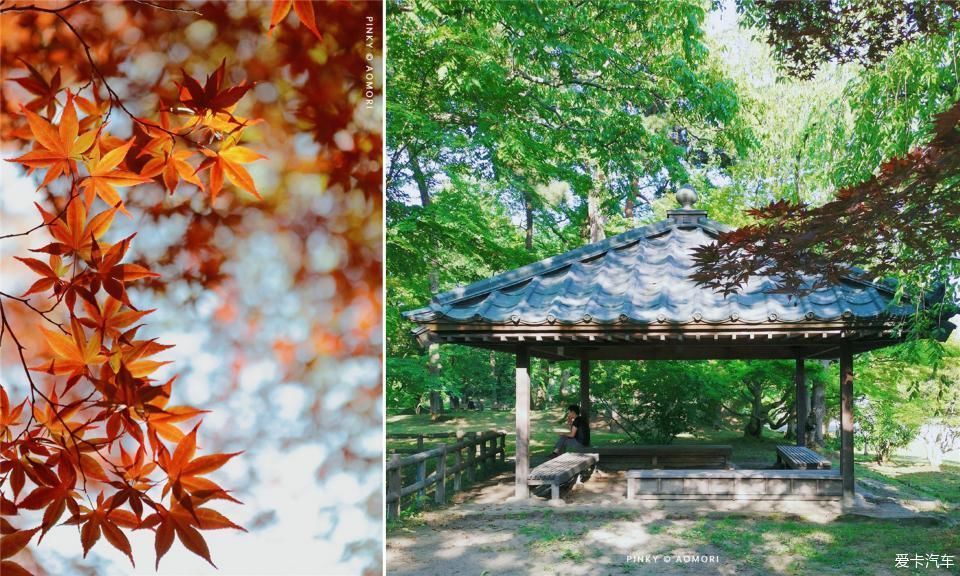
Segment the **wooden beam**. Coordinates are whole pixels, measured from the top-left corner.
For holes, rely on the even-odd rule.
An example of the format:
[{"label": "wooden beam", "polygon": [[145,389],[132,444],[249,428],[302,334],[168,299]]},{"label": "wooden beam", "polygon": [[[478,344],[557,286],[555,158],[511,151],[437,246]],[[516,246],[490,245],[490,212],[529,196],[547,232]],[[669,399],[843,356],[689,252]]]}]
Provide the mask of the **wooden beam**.
[{"label": "wooden beam", "polygon": [[590,362],[587,358],[580,361],[580,403],[581,415],[589,423],[591,418],[590,383]]},{"label": "wooden beam", "polygon": [[515,419],[516,431],[515,487],[516,498],[523,499],[529,498],[528,478],[529,474],[529,438],[530,380],[529,368],[530,364],[529,350],[525,347],[520,347],[516,353],[516,415]]},{"label": "wooden beam", "polygon": [[852,505],[854,501],[854,481],[853,414],[853,355],[849,342],[844,342],[840,349],[840,384],[841,406],[841,470],[843,501],[845,505]]},{"label": "wooden beam", "polygon": [[807,411],[807,389],[805,377],[804,362],[804,358],[796,358],[795,378],[796,386],[796,415],[797,419],[796,430],[796,445],[803,447],[806,445]]}]

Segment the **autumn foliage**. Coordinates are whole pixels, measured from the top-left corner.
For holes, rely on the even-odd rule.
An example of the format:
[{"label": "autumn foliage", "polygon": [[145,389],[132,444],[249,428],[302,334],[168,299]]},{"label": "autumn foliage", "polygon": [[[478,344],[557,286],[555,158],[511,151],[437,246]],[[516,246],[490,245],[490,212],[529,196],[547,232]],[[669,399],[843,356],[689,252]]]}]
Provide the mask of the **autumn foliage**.
[{"label": "autumn foliage", "polygon": [[[839,281],[845,275],[858,275],[870,280],[935,261],[941,253],[951,253],[960,242],[960,201],[955,186],[948,185],[960,168],[960,102],[932,118],[933,136],[928,142],[905,155],[886,160],[871,178],[838,191],[835,199],[820,206],[782,200],[748,211],[755,223],[730,232],[721,233],[715,242],[698,248],[694,255],[698,268],[692,279],[727,295],[736,293],[743,288],[751,276],[768,275],[776,279],[778,291],[793,294],[805,293]],[[852,268],[853,264],[869,267],[869,272]]]},{"label": "autumn foliage", "polygon": [[[245,131],[262,120],[236,115],[237,105],[255,84],[229,81],[230,62],[225,61],[204,79],[186,73],[155,89],[157,104],[151,115],[136,115],[127,108],[68,17],[76,2],[49,9],[26,3],[0,6],[0,12],[52,14],[85,52],[75,70],[43,71],[43,53],[33,62],[21,58],[22,74],[10,79],[32,95],[4,124],[4,140],[20,140],[30,151],[6,160],[42,174],[36,206],[38,225],[26,231],[3,230],[3,238],[28,236],[44,228],[50,239],[15,257],[32,273],[32,283],[23,294],[1,294],[2,345],[14,347],[30,387],[27,396],[13,397],[6,385],[0,386],[0,483],[2,574],[25,574],[28,570],[9,559],[29,544],[40,544],[45,534],[58,523],[76,525],[85,554],[102,539],[135,561],[127,534],[138,529],[155,532],[156,566],[175,541],[214,564],[202,531],[227,528],[244,530],[214,508],[218,501],[238,502],[229,491],[207,477],[240,453],[204,454],[197,449],[203,410],[170,402],[176,378],[157,380],[154,375],[165,363],[156,356],[171,346],[150,337],[144,324],[153,310],[139,308],[128,288],[157,280],[159,275],[127,256],[137,233],[120,238],[111,232],[118,219],[131,216],[124,201],[142,185],[160,186],[170,193],[187,186],[211,204],[225,192],[261,197],[246,166],[266,157],[245,144]],[[312,2],[277,1],[268,22],[271,34],[293,9],[310,33],[321,38]],[[26,345],[21,326],[14,326],[11,306],[27,309],[46,344],[44,351]],[[132,124],[132,137],[119,139],[110,130],[119,117]],[[39,526],[27,522],[28,510],[43,514]],[[143,9],[180,9],[144,3]]]}]

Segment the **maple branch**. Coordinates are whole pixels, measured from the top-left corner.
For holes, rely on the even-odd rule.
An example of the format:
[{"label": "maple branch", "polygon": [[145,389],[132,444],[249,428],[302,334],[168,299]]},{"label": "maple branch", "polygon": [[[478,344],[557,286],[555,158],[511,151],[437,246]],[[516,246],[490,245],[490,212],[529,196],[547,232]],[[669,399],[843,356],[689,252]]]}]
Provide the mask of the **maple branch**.
[{"label": "maple branch", "polygon": [[131,0],[134,2],[141,5],[150,6],[164,11],[173,12],[193,14],[200,16],[202,16],[201,12],[197,10],[185,8],[175,8],[161,5],[156,3],[143,0]]},{"label": "maple branch", "polygon": [[[210,148],[185,136],[169,130],[152,123],[146,122],[135,115],[126,107],[119,95],[110,84],[92,56],[90,46],[84,39],[76,28],[61,13],[54,13],[70,30],[83,47],[87,60],[95,74],[98,76],[109,94],[111,102],[111,111],[114,104],[136,123],[146,127],[158,129],[172,136],[178,136],[189,142],[195,146],[210,150]],[[110,112],[109,110],[104,120],[104,125],[109,118]]]},{"label": "maple branch", "polygon": [[58,14],[63,11],[70,9],[76,6],[91,1],[89,0],[77,0],[62,7],[54,9],[39,7],[33,4],[24,6],[12,6],[0,9],[0,14],[8,12],[18,12],[33,11],[47,13]]},{"label": "maple branch", "polygon": [[[26,349],[14,332],[9,320],[7,320],[7,313],[3,305],[3,300],[0,300],[0,314],[5,330],[9,334],[17,348],[17,353],[20,357],[20,364],[23,368],[23,372],[27,377],[27,381],[30,385],[30,404],[35,407],[37,393],[49,404],[54,407],[53,413],[57,420],[69,434],[77,453],[77,463],[81,461],[83,454],[80,450],[80,441],[89,446],[106,462],[110,462],[100,452],[96,445],[78,436],[60,414],[60,411],[56,409],[56,403],[40,390],[30,374],[30,369],[27,365],[27,360],[23,353]],[[87,475],[82,466],[78,466],[83,482],[83,492],[87,493]],[[91,496],[87,494],[87,501]]]},{"label": "maple branch", "polygon": [[[71,195],[67,202],[64,206],[49,222],[43,221],[39,224],[23,232],[8,234],[0,236],[0,240],[18,237],[26,236],[44,227],[51,225],[62,216],[65,214],[72,201],[80,195],[78,194],[71,194]],[[73,190],[75,190],[76,181],[74,175]]]},{"label": "maple branch", "polygon": [[[89,501],[91,500],[87,491],[87,480],[85,472],[79,463],[83,457],[80,448],[81,442],[91,447],[102,459],[113,467],[115,471],[119,471],[118,467],[101,453],[99,448],[94,444],[78,436],[75,432],[67,423],[56,408],[59,405],[46,395],[34,382],[24,355],[25,348],[17,337],[8,319],[1,298],[0,300],[0,317],[4,329],[4,333],[8,333],[15,343],[22,367],[27,378],[31,392],[31,405],[35,407],[37,394],[45,401],[54,408],[52,412],[58,421],[69,434],[76,450],[78,466],[83,482],[83,489]],[[31,417],[27,425],[17,438],[27,430],[34,419],[33,410],[31,410]]]},{"label": "maple branch", "polygon": [[[2,300],[0,300],[0,319],[7,332],[11,337],[16,345],[21,364],[31,389],[31,405],[35,407],[36,401],[36,395],[38,394],[46,401],[52,405],[52,401],[38,388],[33,380],[24,355],[25,348],[19,340],[13,330],[6,315]],[[63,419],[58,410],[54,409],[53,412],[57,419],[66,430],[73,436],[73,432]],[[76,449],[78,462],[80,461],[82,455],[78,443],[74,440],[74,445]],[[85,474],[81,467],[81,472],[84,482],[84,490],[86,490],[86,479]]]},{"label": "maple branch", "polygon": [[45,311],[40,310],[29,303],[29,299],[22,298],[11,295],[0,290],[0,296],[20,302],[33,311],[40,315],[43,319],[60,329],[65,335],[70,333],[63,327],[62,323],[56,321],[48,317],[47,315],[52,309]]}]

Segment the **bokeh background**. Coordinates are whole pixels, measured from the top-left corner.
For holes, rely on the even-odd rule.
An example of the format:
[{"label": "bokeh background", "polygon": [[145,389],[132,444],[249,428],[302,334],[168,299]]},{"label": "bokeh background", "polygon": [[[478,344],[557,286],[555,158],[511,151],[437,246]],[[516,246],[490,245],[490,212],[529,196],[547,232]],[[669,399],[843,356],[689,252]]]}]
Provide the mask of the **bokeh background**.
[{"label": "bokeh background", "polygon": [[[63,12],[89,45],[97,65],[134,115],[155,118],[160,96],[173,98],[182,70],[201,80],[225,59],[228,83],[257,82],[240,102],[235,114],[264,121],[245,130],[246,145],[268,158],[248,165],[263,201],[227,184],[215,202],[185,181],[169,196],[158,183],[142,185],[121,193],[133,218],[117,217],[107,242],[139,231],[129,256],[162,275],[156,282],[138,284],[130,297],[141,307],[156,308],[141,333],[176,346],[161,357],[172,362],[155,375],[159,379],[180,374],[171,402],[211,410],[201,427],[200,448],[204,453],[246,450],[211,477],[245,503],[216,506],[250,533],[222,530],[205,532],[218,572],[177,543],[161,562],[159,574],[226,574],[381,573],[382,396],[380,366],[381,335],[382,5],[377,2],[314,2],[319,39],[292,12],[270,32],[271,2],[180,2],[162,5],[175,11],[135,2],[88,2]],[[94,75],[75,36],[54,15],[25,12],[0,16],[1,157],[10,158],[26,152],[19,107],[36,97],[11,79],[28,76],[25,60],[48,80],[60,69],[62,85],[77,90]],[[59,526],[16,559],[43,574],[130,574],[129,560],[101,539],[84,560],[76,527]],[[18,232],[38,223],[33,201],[48,202],[47,191],[36,191],[43,171],[28,176],[18,165],[0,161],[3,234]],[[47,242],[44,230],[0,242],[0,291],[20,295],[29,285],[32,273],[11,258]],[[17,404],[26,395],[26,381],[11,346],[3,346],[0,379]],[[7,308],[20,338],[31,348],[43,346],[35,315],[12,301]],[[154,573],[153,532],[141,531],[131,535],[137,573]],[[114,109],[109,124],[110,133],[128,139],[134,130],[128,117]],[[91,84],[80,93],[91,98]]]}]

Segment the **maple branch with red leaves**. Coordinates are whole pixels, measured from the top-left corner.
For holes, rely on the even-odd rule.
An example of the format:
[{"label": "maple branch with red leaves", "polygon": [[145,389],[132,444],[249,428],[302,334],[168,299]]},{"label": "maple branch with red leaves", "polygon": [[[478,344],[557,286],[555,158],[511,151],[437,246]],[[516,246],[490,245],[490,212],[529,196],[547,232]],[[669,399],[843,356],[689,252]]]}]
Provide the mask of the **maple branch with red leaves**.
[{"label": "maple branch with red leaves", "polygon": [[[876,175],[861,183],[841,189],[835,199],[820,206],[783,200],[747,212],[756,222],[736,230],[720,234],[714,243],[697,248],[694,255],[697,270],[692,277],[699,284],[726,294],[739,292],[752,276],[762,275],[774,278],[778,291],[793,294],[804,294],[848,276],[871,280],[914,268],[918,262],[934,262],[950,255],[950,247],[960,246],[960,195],[955,191],[960,173],[960,101],[933,118],[933,136],[928,143],[903,156],[891,159],[881,165]],[[917,294],[918,306],[923,307],[923,294]]]},{"label": "maple branch with red leaves", "polygon": [[[152,530],[157,564],[175,542],[214,564],[202,533],[213,528],[243,529],[212,508],[217,500],[238,501],[208,477],[238,454],[201,454],[197,450],[201,409],[173,405],[175,380],[158,377],[165,362],[156,358],[169,347],[145,335],[144,321],[153,311],[138,308],[131,286],[166,286],[152,269],[172,260],[157,259],[149,267],[127,255],[135,237],[118,238],[113,223],[118,214],[146,214],[146,222],[159,221],[158,215],[182,214],[192,221],[187,235],[213,236],[219,226],[234,227],[243,203],[216,201],[226,191],[242,189],[257,199],[260,193],[246,166],[263,157],[246,143],[247,129],[266,118],[272,123],[281,115],[255,101],[251,118],[241,118],[236,107],[255,84],[230,82],[225,60],[203,79],[183,71],[178,83],[168,81],[176,67],[167,62],[153,85],[122,97],[123,68],[152,38],[129,44],[119,31],[97,26],[108,5],[82,0],[61,5],[42,3],[12,6],[0,1],[6,30],[20,31],[19,45],[4,44],[7,71],[23,66],[26,75],[3,78],[18,86],[3,111],[4,140],[19,143],[24,154],[8,160],[39,176],[38,226],[0,238],[29,237],[31,252],[18,255],[32,281],[24,294],[11,290],[0,294],[0,344],[19,347],[24,378],[22,397],[11,400],[9,382],[0,387],[0,467],[3,573],[20,574],[24,569],[7,557],[40,540],[55,524],[77,525],[84,555],[102,539],[134,560],[125,532]],[[367,11],[347,5],[278,0],[269,14],[269,24],[246,16],[241,26],[221,30],[219,45],[239,27],[272,33],[286,18],[290,24],[276,40],[278,62],[287,62],[295,76],[307,70],[307,83],[291,90],[297,95],[296,130],[305,127],[323,145],[339,130],[352,129],[353,105],[347,98],[369,64],[345,47],[329,51],[351,55],[326,68],[306,56],[324,29],[332,43],[347,47]],[[380,138],[373,131],[351,151],[328,147],[306,171],[331,175],[331,187],[363,191],[376,207],[380,176],[378,170],[355,168],[376,156]],[[125,16],[134,30],[145,13],[151,27],[133,31],[162,34],[165,39],[182,33],[186,14],[201,14],[184,4],[136,0],[109,6],[113,17]],[[129,194],[151,185],[169,192],[203,197],[175,205]],[[216,3],[207,3],[201,16],[217,25],[236,22]],[[247,60],[249,75],[263,81],[273,79],[256,60]],[[133,135],[122,140],[111,133],[114,125],[126,123],[131,120]],[[133,98],[153,94],[160,104],[143,112]],[[323,217],[298,221],[306,236]],[[183,279],[224,277],[216,269]],[[16,108],[23,88],[27,93],[21,108]],[[206,54],[196,54],[193,62],[205,62]],[[340,15],[350,16],[328,27]],[[283,126],[295,126],[285,116]]]},{"label": "maple branch with red leaves", "polygon": [[[240,453],[206,455],[195,458],[198,421],[187,435],[177,425],[197,418],[204,412],[188,406],[168,406],[174,379],[158,386],[150,376],[165,363],[151,358],[169,347],[150,339],[138,339],[139,321],[153,310],[139,310],[129,299],[127,284],[159,276],[142,265],[124,262],[134,235],[110,244],[104,241],[117,212],[128,214],[118,189],[156,182],[172,193],[182,181],[210,193],[211,203],[223,187],[225,179],[259,198],[253,179],[242,165],[264,157],[240,144],[245,129],[258,121],[236,117],[234,107],[253,84],[225,85],[225,61],[201,84],[185,73],[178,90],[178,110],[189,112],[184,122],[176,127],[162,108],[159,122],[136,117],[125,105],[93,57],[89,43],[62,13],[79,2],[56,9],[36,9],[56,16],[80,42],[94,75],[82,88],[91,90],[91,100],[67,88],[65,103],[59,104],[60,80],[48,81],[25,61],[30,77],[19,83],[38,97],[20,110],[35,146],[20,157],[8,159],[32,171],[47,170],[40,187],[56,200],[49,184],[69,177],[70,193],[55,214],[37,204],[41,223],[21,233],[3,235],[0,239],[24,237],[45,228],[53,241],[32,250],[48,258],[16,257],[39,277],[20,297],[0,291],[0,345],[7,337],[16,348],[30,393],[17,407],[12,406],[5,385],[0,388],[0,485],[11,489],[0,496],[5,519],[1,543],[6,557],[25,547],[38,531],[41,538],[69,511],[66,523],[79,525],[84,556],[101,536],[134,561],[124,529],[150,529],[156,533],[157,565],[177,536],[184,546],[214,565],[200,530],[223,528],[244,529],[204,504],[214,500],[239,501],[206,477]],[[12,325],[3,299],[18,303],[58,330],[41,329],[47,351],[30,350]],[[138,129],[133,138],[122,142],[107,131],[114,105],[127,114]],[[33,528],[16,528],[9,522],[23,510],[45,510],[41,524]],[[54,303],[46,310],[30,301],[29,295],[45,295]],[[4,572],[19,573],[24,569],[10,560],[3,560]],[[109,94],[107,107],[100,100],[97,78]],[[209,144],[202,144],[190,136],[209,133]],[[188,162],[198,151],[206,158],[196,166]],[[50,375],[46,386],[33,377],[35,372]],[[152,498],[150,491],[163,483],[161,499]],[[91,211],[99,198],[107,207],[98,213]],[[24,12],[35,7],[5,7],[4,11]],[[31,367],[26,354],[44,359]],[[197,176],[210,168],[206,186]],[[21,413],[28,405],[30,418],[21,423]],[[95,503],[90,494],[94,488],[101,489]],[[157,469],[165,473],[165,479],[151,476]],[[62,313],[68,320],[58,321],[53,314]],[[34,111],[46,107],[46,118]],[[144,504],[154,512],[144,516]],[[135,445],[134,457],[126,451]]]}]

